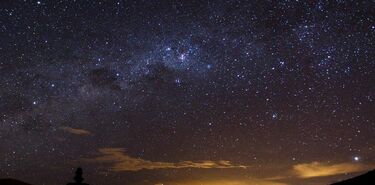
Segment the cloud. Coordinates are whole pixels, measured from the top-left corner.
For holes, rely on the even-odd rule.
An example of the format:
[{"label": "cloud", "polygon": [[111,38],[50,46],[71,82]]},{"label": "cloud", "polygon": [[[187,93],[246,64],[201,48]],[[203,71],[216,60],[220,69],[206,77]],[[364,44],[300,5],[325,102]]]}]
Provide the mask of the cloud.
[{"label": "cloud", "polygon": [[93,134],[89,131],[83,129],[68,127],[60,127],[59,129],[63,130],[72,134],[81,135],[90,135]]},{"label": "cloud", "polygon": [[172,181],[164,183],[157,183],[154,185],[203,185],[201,184],[208,185],[288,185],[285,183],[277,182],[266,180],[255,178],[250,178],[245,179],[212,179],[196,180],[176,181]]},{"label": "cloud", "polygon": [[145,169],[150,169],[148,170],[157,169],[168,169],[191,168],[220,169],[227,168],[242,168],[244,169],[248,166],[240,165],[234,165],[229,161],[210,161],[208,160],[196,162],[190,161],[183,161],[175,163],[169,162],[159,162],[151,161],[139,158],[135,158],[128,156],[123,148],[99,148],[100,156],[90,159],[85,159],[88,161],[111,163],[112,167],[110,168],[114,171],[137,171]]},{"label": "cloud", "polygon": [[368,165],[357,163],[358,164],[352,163],[340,163],[334,164],[315,162],[311,162],[313,163],[308,163],[298,164],[293,166],[293,169],[296,175],[300,178],[309,178],[314,177],[329,176],[341,174],[358,172],[365,171],[369,170],[375,167],[374,165]]}]

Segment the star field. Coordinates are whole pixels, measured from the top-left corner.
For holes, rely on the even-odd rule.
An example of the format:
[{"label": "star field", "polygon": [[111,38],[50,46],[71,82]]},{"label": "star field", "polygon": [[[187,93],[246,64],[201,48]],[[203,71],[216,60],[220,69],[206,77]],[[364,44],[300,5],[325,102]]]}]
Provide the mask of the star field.
[{"label": "star field", "polygon": [[261,1],[230,0],[226,1],[146,1],[24,0],[0,1],[0,177],[13,177],[35,184],[63,184],[69,182],[77,165],[83,167],[85,180],[92,185],[115,185],[138,184],[143,185],[250,184],[257,183],[261,185],[329,184],[375,168],[375,103],[375,5],[373,1],[303,1],[299,0]]}]

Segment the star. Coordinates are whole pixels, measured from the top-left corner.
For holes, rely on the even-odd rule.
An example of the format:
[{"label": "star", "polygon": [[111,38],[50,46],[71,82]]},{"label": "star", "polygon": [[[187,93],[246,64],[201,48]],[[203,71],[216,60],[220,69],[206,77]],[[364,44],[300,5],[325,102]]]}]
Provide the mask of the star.
[{"label": "star", "polygon": [[207,64],[206,67],[207,69],[211,69],[212,67],[212,65],[211,64]]},{"label": "star", "polygon": [[181,84],[181,79],[180,78],[176,78],[174,82],[179,85]]},{"label": "star", "polygon": [[186,55],[187,54],[184,53],[180,54],[178,58],[183,61],[184,60],[186,59]]},{"label": "star", "polygon": [[355,156],[353,157],[354,161],[358,162],[359,160],[360,162],[360,157],[359,156]]}]

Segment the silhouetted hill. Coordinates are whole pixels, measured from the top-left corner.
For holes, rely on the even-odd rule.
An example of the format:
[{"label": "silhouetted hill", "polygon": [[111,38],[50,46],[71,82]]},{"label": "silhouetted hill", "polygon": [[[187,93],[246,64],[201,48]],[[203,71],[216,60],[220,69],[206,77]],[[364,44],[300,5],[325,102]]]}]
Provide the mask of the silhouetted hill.
[{"label": "silhouetted hill", "polygon": [[375,170],[371,170],[373,171],[368,172],[365,174],[349,179],[339,182],[332,184],[333,185],[375,185]]},{"label": "silhouetted hill", "polygon": [[7,178],[9,179],[0,179],[0,185],[32,185],[15,179],[11,179]]}]

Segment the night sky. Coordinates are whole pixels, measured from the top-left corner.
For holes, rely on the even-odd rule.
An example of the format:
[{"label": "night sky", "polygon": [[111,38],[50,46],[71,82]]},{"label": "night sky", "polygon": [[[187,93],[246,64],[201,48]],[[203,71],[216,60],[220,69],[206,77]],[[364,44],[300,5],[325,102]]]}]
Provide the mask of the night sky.
[{"label": "night sky", "polygon": [[375,168],[375,1],[345,0],[254,0],[250,1],[220,0],[201,1],[193,0],[131,0],[109,1],[75,0],[0,0],[0,178],[15,178],[37,185],[63,185],[71,181],[78,166],[83,168],[85,182],[96,185],[322,185],[349,178]]}]

